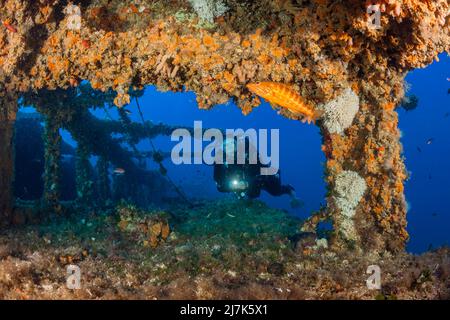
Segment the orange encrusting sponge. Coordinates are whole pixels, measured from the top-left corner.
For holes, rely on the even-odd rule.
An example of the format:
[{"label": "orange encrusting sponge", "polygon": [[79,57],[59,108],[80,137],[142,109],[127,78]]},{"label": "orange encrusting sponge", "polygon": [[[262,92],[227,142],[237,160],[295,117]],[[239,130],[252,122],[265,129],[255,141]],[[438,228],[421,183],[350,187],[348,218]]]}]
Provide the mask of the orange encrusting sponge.
[{"label": "orange encrusting sponge", "polygon": [[261,82],[257,83],[251,83],[246,86],[253,93],[263,98],[272,104],[274,104],[287,109],[292,113],[303,116],[302,122],[315,123],[320,114],[313,106],[309,104],[294,90],[288,85],[272,82]]}]

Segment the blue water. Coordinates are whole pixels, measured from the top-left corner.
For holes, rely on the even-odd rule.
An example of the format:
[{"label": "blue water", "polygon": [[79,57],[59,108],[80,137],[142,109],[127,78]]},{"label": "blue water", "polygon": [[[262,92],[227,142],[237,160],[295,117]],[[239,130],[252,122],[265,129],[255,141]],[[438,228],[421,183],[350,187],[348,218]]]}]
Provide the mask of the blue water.
[{"label": "blue water", "polygon": [[[408,229],[411,238],[408,244],[408,251],[416,253],[425,251],[432,247],[450,244],[450,215],[447,202],[450,198],[450,116],[445,116],[450,110],[450,95],[446,92],[450,86],[449,77],[450,58],[443,54],[439,63],[434,63],[425,69],[410,72],[406,80],[412,85],[409,93],[419,97],[419,106],[411,111],[399,110],[402,139],[406,164],[411,176],[406,185],[406,195],[409,206],[408,217]],[[217,106],[208,111],[198,109],[194,93],[160,93],[153,87],[148,87],[140,101],[145,118],[154,122],[162,122],[170,125],[193,126],[194,121],[202,121],[204,128],[280,129],[280,166],[283,183],[288,183],[294,186],[298,195],[304,202],[304,206],[297,209],[290,208],[288,196],[274,198],[263,192],[261,199],[271,206],[287,210],[295,215],[306,217],[312,212],[319,209],[323,203],[326,190],[323,178],[323,164],[325,159],[321,149],[321,138],[317,127],[290,120],[278,115],[268,104],[264,103],[247,116],[242,115],[240,109],[232,103]],[[190,196],[202,198],[214,198],[227,196],[216,191],[212,167],[205,165],[184,165],[176,166],[168,158],[165,162],[171,178]],[[154,142],[158,149],[169,151],[177,142],[170,142],[170,137],[158,137]],[[132,111],[131,119],[140,122],[135,102],[126,108]],[[141,142],[140,148],[149,150],[149,142]],[[98,110],[94,113],[100,117],[106,117],[102,111]],[[117,112],[110,110],[112,117],[117,118]],[[63,132],[64,137],[70,141],[69,133]],[[428,139],[432,139],[432,144],[427,144]]]},{"label": "blue water", "polygon": [[[416,70],[407,75],[407,80],[412,86],[410,92],[419,97],[419,105],[417,109],[408,112],[400,110],[400,125],[403,135],[402,139],[407,168],[411,173],[411,178],[406,184],[406,196],[410,206],[408,214],[408,228],[411,238],[407,249],[413,252],[421,252],[427,250],[430,245],[434,247],[450,243],[450,212],[449,208],[450,192],[450,113],[447,117],[445,113],[450,112],[450,95],[447,91],[450,87],[450,82],[446,80],[450,75],[450,59],[447,55],[441,54],[439,63],[434,63],[425,69]],[[432,144],[427,144],[428,139],[433,139]]]},{"label": "blue water", "polygon": [[[289,204],[289,196],[275,198],[263,193],[261,199],[273,206],[288,210],[297,215],[305,217],[311,212],[318,209],[323,201],[325,193],[325,186],[322,179],[324,156],[321,150],[321,139],[318,127],[305,125],[292,121],[280,116],[267,104],[262,105],[247,116],[242,115],[241,110],[233,104],[220,105],[208,111],[198,109],[194,93],[181,93],[177,94],[169,93],[160,94],[153,88],[148,88],[140,102],[145,112],[145,118],[173,125],[194,126],[194,121],[202,121],[204,128],[249,129],[280,129],[280,166],[283,183],[288,183],[294,186],[299,196],[304,200],[305,204],[302,208],[292,211]],[[205,165],[185,165],[175,166],[170,161],[166,161],[170,173],[189,195],[201,197],[206,195],[212,197],[225,196],[216,191],[215,183],[212,178],[213,167]],[[157,146],[168,151],[177,142],[170,142],[168,138],[162,137],[155,141]],[[134,114],[134,120],[138,121],[138,116]],[[132,105],[129,110],[134,110]]]}]

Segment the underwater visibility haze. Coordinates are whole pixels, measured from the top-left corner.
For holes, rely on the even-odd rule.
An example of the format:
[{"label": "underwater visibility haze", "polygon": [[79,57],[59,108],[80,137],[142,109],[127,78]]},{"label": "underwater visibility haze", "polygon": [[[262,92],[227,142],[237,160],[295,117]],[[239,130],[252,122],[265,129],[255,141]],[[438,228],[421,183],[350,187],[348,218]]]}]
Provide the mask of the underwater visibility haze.
[{"label": "underwater visibility haze", "polygon": [[238,0],[206,0],[46,1],[0,0],[0,221],[0,299],[144,299],[148,300],[275,299],[354,299],[373,300],[418,299],[450,299],[450,166],[450,62],[449,1],[434,1]]}]

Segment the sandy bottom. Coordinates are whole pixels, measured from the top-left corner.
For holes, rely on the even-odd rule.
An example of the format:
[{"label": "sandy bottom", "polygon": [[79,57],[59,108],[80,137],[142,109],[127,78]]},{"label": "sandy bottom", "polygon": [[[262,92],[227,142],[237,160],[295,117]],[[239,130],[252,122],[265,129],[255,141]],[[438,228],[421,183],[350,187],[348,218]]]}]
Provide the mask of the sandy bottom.
[{"label": "sandy bottom", "polygon": [[[450,299],[450,249],[443,248],[417,256],[406,254],[378,257],[361,257],[351,253],[334,253],[310,239],[296,236],[299,221],[278,210],[271,209],[259,202],[246,203],[228,200],[198,203],[194,208],[176,207],[166,211],[156,210],[141,211],[131,206],[74,213],[43,223],[9,229],[0,233],[0,299]],[[369,276],[366,272],[369,265],[379,265],[381,272],[381,290],[369,290],[366,281]],[[71,264],[80,269],[80,289],[67,288],[67,268]]]}]

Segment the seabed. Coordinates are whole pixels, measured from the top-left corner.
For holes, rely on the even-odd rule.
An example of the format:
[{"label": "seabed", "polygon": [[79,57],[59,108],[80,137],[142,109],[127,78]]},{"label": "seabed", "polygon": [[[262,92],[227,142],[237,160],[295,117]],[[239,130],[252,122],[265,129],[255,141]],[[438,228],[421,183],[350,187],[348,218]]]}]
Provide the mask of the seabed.
[{"label": "seabed", "polygon": [[[443,248],[417,256],[405,253],[378,258],[362,255],[355,255],[347,251],[333,252],[311,239],[296,237],[299,221],[282,211],[273,209],[258,201],[221,200],[217,201],[199,201],[189,208],[184,205],[176,205],[166,210],[142,211],[133,206],[124,204],[116,208],[107,209],[6,230],[0,236],[0,299],[383,299],[449,299],[450,249]],[[365,281],[371,276],[366,273],[368,266],[378,264],[381,268],[382,290],[369,290]],[[66,282],[68,265],[79,266],[81,274],[80,289],[68,289]]]}]

